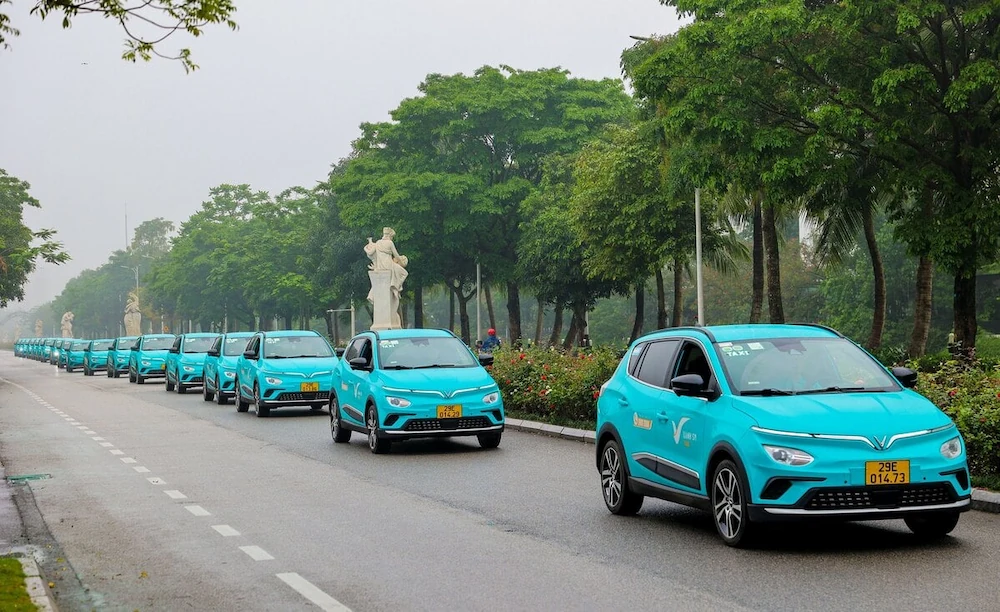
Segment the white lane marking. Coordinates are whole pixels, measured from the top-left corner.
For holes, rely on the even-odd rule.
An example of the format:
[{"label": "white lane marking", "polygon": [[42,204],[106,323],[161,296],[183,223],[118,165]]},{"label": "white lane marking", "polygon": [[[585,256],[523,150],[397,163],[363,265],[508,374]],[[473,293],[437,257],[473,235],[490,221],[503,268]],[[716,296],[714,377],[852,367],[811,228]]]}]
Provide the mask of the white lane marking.
[{"label": "white lane marking", "polygon": [[277,577],[318,607],[326,612],[351,612],[351,610],[298,574],[293,572],[291,573],[282,573],[276,574]]},{"label": "white lane marking", "polygon": [[123,457],[122,456],[121,461],[126,464],[133,464],[137,462],[134,458],[128,457]]},{"label": "white lane marking", "polygon": [[88,426],[84,425],[80,425],[76,427],[79,429],[84,430],[88,429]]},{"label": "white lane marking", "polygon": [[99,437],[93,437],[92,440],[97,441],[104,441],[104,439],[105,438],[97,436]]},{"label": "white lane marking", "polygon": [[107,448],[112,447],[115,445],[113,443],[107,442],[101,442],[100,445],[101,446]]},{"label": "white lane marking", "polygon": [[258,546],[240,546],[239,549],[256,561],[261,561],[272,560],[275,558]]},{"label": "white lane marking", "polygon": [[191,513],[196,516],[209,516],[212,514],[200,506],[196,505],[185,505],[184,507]]},{"label": "white lane marking", "polygon": [[162,478],[156,477],[150,477],[146,479],[152,484],[157,485],[159,485],[166,484],[166,480],[165,482]]},{"label": "white lane marking", "polygon": [[65,419],[63,420],[70,421],[74,421],[76,420],[72,417],[67,416],[63,418]]},{"label": "white lane marking", "polygon": [[168,496],[173,499],[187,499],[187,496],[178,490],[164,490],[164,493]]},{"label": "white lane marking", "polygon": [[124,451],[117,449],[113,449],[109,451],[111,452],[110,453],[114,455],[124,455]]},{"label": "white lane marking", "polygon": [[88,429],[83,432],[87,435],[92,435],[96,434],[96,432]]},{"label": "white lane marking", "polygon": [[79,426],[80,424],[79,422],[74,419],[69,421],[69,424],[73,426]]},{"label": "white lane marking", "polygon": [[228,525],[213,525],[212,528],[218,532],[221,536],[228,537],[239,536],[240,532]]},{"label": "white lane marking", "polygon": [[152,470],[143,466],[137,466],[133,468],[136,472],[143,473],[148,473]]}]

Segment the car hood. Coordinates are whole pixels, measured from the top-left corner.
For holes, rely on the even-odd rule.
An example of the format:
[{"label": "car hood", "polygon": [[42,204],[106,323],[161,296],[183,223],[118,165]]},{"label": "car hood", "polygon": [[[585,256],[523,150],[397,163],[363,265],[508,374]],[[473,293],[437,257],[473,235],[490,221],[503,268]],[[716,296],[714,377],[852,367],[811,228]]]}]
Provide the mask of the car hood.
[{"label": "car hood", "polygon": [[281,374],[301,374],[307,376],[313,376],[322,373],[331,374],[337,362],[337,357],[329,357],[325,358],[291,358],[281,359],[265,358],[261,366],[262,372]]},{"label": "car hood", "polygon": [[181,355],[179,362],[183,365],[203,365],[207,356],[207,353],[187,353]]},{"label": "car hood", "polygon": [[800,433],[850,435],[888,435],[935,428],[951,423],[950,418],[923,396],[909,390],[895,392],[851,393],[834,393],[798,396],[734,397],[734,407],[752,417],[761,428]]},{"label": "car hood", "polygon": [[495,386],[495,382],[484,368],[478,367],[466,368],[441,368],[410,370],[379,370],[378,376],[382,383],[386,387],[418,391],[437,391],[448,397],[459,391],[466,391],[477,390],[483,387]]},{"label": "car hood", "polygon": [[238,356],[219,356],[217,359],[218,367],[232,370],[237,368]]}]

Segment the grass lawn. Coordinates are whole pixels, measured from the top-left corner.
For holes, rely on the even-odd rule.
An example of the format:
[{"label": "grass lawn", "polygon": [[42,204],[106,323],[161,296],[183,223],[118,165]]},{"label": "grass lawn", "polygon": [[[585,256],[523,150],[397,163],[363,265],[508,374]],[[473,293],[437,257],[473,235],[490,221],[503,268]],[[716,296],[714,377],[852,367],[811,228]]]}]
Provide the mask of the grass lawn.
[{"label": "grass lawn", "polygon": [[1000,492],[1000,475],[984,476],[980,476],[972,475],[972,483],[974,487],[979,487],[988,489],[995,491]]},{"label": "grass lawn", "polygon": [[25,586],[25,578],[20,561],[15,558],[0,558],[0,610],[12,612],[36,612],[37,608],[31,601]]}]

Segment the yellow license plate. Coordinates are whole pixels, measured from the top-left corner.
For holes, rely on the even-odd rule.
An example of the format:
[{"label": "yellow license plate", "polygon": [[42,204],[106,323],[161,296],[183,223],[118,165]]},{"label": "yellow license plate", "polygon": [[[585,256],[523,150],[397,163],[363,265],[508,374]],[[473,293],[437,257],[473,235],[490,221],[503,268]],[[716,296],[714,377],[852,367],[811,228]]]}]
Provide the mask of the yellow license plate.
[{"label": "yellow license plate", "polygon": [[887,485],[908,484],[910,481],[910,462],[907,460],[895,460],[891,461],[870,461],[866,462],[865,467],[866,472],[865,481],[867,485]]},{"label": "yellow license plate", "polygon": [[319,389],[319,383],[314,382],[312,383],[301,383],[300,388],[300,392],[317,392]]},{"label": "yellow license plate", "polygon": [[460,418],[462,415],[462,405],[439,405],[437,408],[437,418],[441,419],[452,418]]},{"label": "yellow license plate", "polygon": [[161,364],[161,370],[165,370],[166,368],[166,364],[164,363],[165,364]]}]

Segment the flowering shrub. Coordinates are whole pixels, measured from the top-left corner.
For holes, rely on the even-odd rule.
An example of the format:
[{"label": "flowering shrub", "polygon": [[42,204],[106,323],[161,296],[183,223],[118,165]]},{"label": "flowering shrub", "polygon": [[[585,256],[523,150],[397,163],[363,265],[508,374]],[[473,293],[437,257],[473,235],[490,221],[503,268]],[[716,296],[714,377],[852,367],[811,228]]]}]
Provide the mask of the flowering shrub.
[{"label": "flowering shrub", "polygon": [[501,389],[506,410],[514,417],[533,418],[555,423],[576,424],[588,423],[592,427],[596,419],[596,400],[600,388],[611,376],[619,361],[619,352],[605,348],[596,348],[576,353],[563,353],[555,349],[539,348],[516,349],[505,347],[495,351],[491,373]]}]

